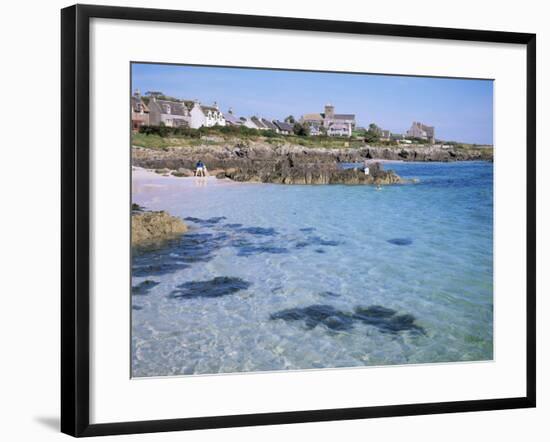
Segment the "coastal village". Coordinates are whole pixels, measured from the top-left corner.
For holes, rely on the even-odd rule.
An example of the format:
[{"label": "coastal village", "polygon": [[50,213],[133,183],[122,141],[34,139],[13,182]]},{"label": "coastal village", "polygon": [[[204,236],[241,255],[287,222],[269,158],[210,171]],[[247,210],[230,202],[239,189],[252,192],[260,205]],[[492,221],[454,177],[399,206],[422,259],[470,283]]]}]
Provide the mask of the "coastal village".
[{"label": "coastal village", "polygon": [[[198,129],[202,127],[227,126],[242,127],[284,135],[321,136],[350,138],[368,134],[375,136],[378,141],[400,144],[411,144],[415,142],[431,145],[436,144],[435,127],[416,121],[412,122],[410,128],[403,133],[393,133],[372,123],[367,128],[359,126],[353,113],[339,114],[333,104],[326,104],[322,112],[307,113],[297,118],[291,115],[281,120],[276,120],[265,118],[259,115],[249,116],[238,116],[231,107],[224,113],[216,103],[206,105],[197,100],[179,99],[165,96],[162,92],[147,92],[143,97],[138,89],[131,97],[131,110],[132,130],[137,132],[148,126],[163,126],[173,128],[183,128]],[[444,148],[450,146],[438,145]]]}]

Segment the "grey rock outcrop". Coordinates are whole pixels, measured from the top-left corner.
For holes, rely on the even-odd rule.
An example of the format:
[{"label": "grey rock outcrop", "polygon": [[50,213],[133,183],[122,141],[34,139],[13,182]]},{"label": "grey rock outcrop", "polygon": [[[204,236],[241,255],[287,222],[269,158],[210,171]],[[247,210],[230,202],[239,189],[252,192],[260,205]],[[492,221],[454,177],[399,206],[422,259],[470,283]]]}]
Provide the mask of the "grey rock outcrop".
[{"label": "grey rock outcrop", "polygon": [[271,162],[290,157],[295,164],[302,163],[310,164],[317,163],[362,162],[366,159],[395,160],[408,161],[439,161],[492,160],[493,156],[491,149],[464,149],[417,145],[404,147],[365,146],[360,148],[312,148],[292,144],[272,145],[264,141],[244,142],[233,141],[221,146],[203,145],[181,148],[174,147],[163,150],[133,147],[133,165],[163,172],[167,169],[176,171],[181,168],[193,170],[197,161],[202,160],[210,171],[221,169],[240,168],[247,164],[259,162]]},{"label": "grey rock outcrop", "polygon": [[235,181],[240,181],[285,184],[370,184],[381,185],[405,183],[402,179],[391,170],[385,171],[378,162],[369,165],[369,175],[364,174],[363,169],[343,169],[336,163],[312,163],[296,162],[290,157],[274,161],[250,162],[239,167],[230,169],[217,175],[218,178],[229,178]]}]

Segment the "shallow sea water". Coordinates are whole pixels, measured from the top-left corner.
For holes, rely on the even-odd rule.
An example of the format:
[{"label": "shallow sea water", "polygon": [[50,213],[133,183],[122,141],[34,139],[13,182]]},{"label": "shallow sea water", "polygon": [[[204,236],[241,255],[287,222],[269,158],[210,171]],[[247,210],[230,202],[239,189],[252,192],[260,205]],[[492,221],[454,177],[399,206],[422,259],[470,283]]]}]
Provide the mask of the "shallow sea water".
[{"label": "shallow sea water", "polygon": [[191,232],[157,250],[135,251],[132,262],[132,375],[138,377],[444,362],[492,360],[493,354],[493,168],[490,162],[465,162],[461,163],[394,163],[385,165],[404,177],[420,179],[420,184],[382,187],[333,185],[313,186],[237,183],[225,180],[163,177],[142,171],[134,172],[133,201],[151,210],[164,210],[187,219]]}]

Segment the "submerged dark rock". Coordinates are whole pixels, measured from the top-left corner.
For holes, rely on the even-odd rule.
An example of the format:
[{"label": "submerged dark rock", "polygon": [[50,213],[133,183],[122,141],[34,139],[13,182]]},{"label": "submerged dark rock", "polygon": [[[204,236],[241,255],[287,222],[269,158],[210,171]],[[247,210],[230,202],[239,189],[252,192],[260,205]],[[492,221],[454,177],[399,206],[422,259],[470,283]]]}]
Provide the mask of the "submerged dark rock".
[{"label": "submerged dark rock", "polygon": [[238,228],[242,227],[242,224],[238,223],[228,223],[223,226],[232,229]]},{"label": "submerged dark rock", "polygon": [[341,242],[333,240],[327,240],[317,236],[315,237],[309,238],[308,240],[311,244],[323,246],[330,246],[332,247],[337,246],[341,244]]},{"label": "submerged dark rock", "polygon": [[176,239],[170,241],[165,244],[141,250],[133,254],[132,261],[132,272],[133,276],[145,276],[162,275],[175,272],[189,267],[189,265],[198,262],[205,262],[210,261],[213,257],[215,252],[225,244],[228,236],[223,233],[216,235],[208,233],[189,233]]},{"label": "submerged dark rock", "polygon": [[281,247],[274,246],[266,244],[257,244],[255,245],[249,244],[243,245],[239,247],[237,254],[239,256],[248,256],[265,253],[272,254],[283,254],[288,253],[288,249]]},{"label": "submerged dark rock", "polygon": [[171,273],[188,268],[189,265],[182,263],[168,261],[141,265],[136,263],[132,268],[132,275],[137,277],[148,276],[159,276]]},{"label": "submerged dark rock", "polygon": [[132,294],[135,295],[147,295],[151,289],[160,284],[159,282],[151,280],[145,280],[137,285],[132,287]]},{"label": "submerged dark rock", "polygon": [[[414,334],[426,334],[424,329],[415,323],[415,317],[409,314],[397,314],[397,311],[381,306],[375,305],[367,307],[357,307],[353,313],[337,310],[331,305],[313,305],[303,308],[293,308],[280,311],[269,316],[271,320],[281,319],[287,321],[303,321],[308,329],[312,329],[319,325],[323,325],[332,330],[344,331],[349,330],[353,327],[354,323],[359,322],[376,327],[381,333],[397,334],[400,332],[410,332]],[[325,292],[326,295],[332,292]]]},{"label": "submerged dark rock", "polygon": [[413,242],[413,240],[409,238],[395,238],[387,240],[388,243],[395,245],[402,246],[411,245]]},{"label": "submerged dark rock", "polygon": [[226,217],[224,216],[221,216],[217,217],[212,217],[207,219],[203,219],[194,217],[186,217],[185,220],[188,221],[198,224],[202,225],[209,226],[217,224],[221,221],[226,219]]},{"label": "submerged dark rock", "polygon": [[311,329],[321,324],[332,330],[342,331],[351,329],[353,325],[353,318],[349,315],[330,306],[331,305],[313,305],[303,308],[293,308],[280,311],[271,315],[270,319],[274,320],[281,319],[287,321],[304,321],[307,328]]},{"label": "submerged dark rock", "polygon": [[216,277],[210,280],[204,281],[191,281],[179,285],[177,290],[175,290],[169,295],[171,298],[182,299],[190,299],[202,297],[205,298],[216,298],[232,294],[242,290],[247,290],[250,286],[252,284],[238,277]]},{"label": "submerged dark rock", "polygon": [[243,227],[238,229],[239,232],[247,233],[252,235],[267,236],[273,236],[277,235],[277,231],[273,228],[268,228],[258,227],[252,226],[254,227]]},{"label": "submerged dark rock", "polygon": [[382,306],[374,305],[366,308],[357,307],[353,316],[356,319],[366,324],[375,326],[382,332],[395,334],[402,331],[408,331],[421,334],[426,334],[424,329],[416,324],[414,316],[407,314],[397,314],[397,311]]},{"label": "submerged dark rock", "polygon": [[301,249],[310,246],[325,246],[334,247],[340,245],[341,243],[340,241],[332,240],[325,239],[318,236],[307,237],[305,240],[298,241],[295,245],[295,248]]}]

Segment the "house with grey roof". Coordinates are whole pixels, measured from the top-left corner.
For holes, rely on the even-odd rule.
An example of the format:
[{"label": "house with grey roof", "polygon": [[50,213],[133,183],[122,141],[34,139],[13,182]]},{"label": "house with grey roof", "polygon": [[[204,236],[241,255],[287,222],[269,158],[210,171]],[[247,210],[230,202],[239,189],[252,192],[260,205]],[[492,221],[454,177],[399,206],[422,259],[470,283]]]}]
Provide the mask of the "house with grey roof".
[{"label": "house with grey roof", "polygon": [[274,120],[273,123],[275,126],[277,130],[276,131],[281,134],[286,135],[293,133],[293,125],[292,125],[288,123],[277,120]]},{"label": "house with grey roof", "polygon": [[150,124],[149,117],[149,108],[142,99],[138,89],[131,98],[131,113],[132,131],[138,131],[141,126]]},{"label": "house with grey roof", "polygon": [[264,120],[256,116],[252,116],[250,119],[256,127],[257,129],[262,130],[267,130],[269,129],[262,120]]},{"label": "house with grey roof", "polygon": [[[336,114],[334,105],[329,104],[325,105],[323,113],[316,113],[304,114],[299,121],[303,124],[307,124],[310,128],[310,133],[322,133],[321,127],[325,128],[328,134],[334,136],[351,136],[356,124],[355,114]],[[331,132],[330,127],[334,125],[338,125]]]},{"label": "house with grey roof", "polygon": [[270,121],[264,118],[261,118],[260,120],[267,129],[273,131],[273,132],[277,132],[278,131],[277,126]]},{"label": "house with grey roof", "polygon": [[168,127],[189,127],[191,119],[189,109],[184,101],[165,100],[157,99],[154,95],[150,100],[148,105],[149,111],[149,124],[155,126],[164,125]]},{"label": "house with grey roof", "polygon": [[228,112],[223,114],[225,121],[226,125],[231,126],[243,126],[244,124],[244,119],[241,117],[237,117],[233,112],[232,108],[229,108]]},{"label": "house with grey roof", "polygon": [[260,128],[253,119],[254,118],[246,117],[241,117],[241,119],[243,122],[243,126],[247,127],[247,128],[259,130]]}]

